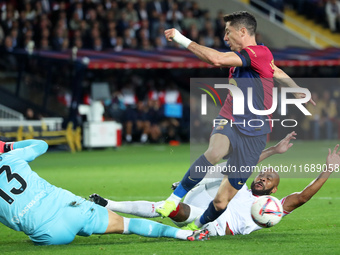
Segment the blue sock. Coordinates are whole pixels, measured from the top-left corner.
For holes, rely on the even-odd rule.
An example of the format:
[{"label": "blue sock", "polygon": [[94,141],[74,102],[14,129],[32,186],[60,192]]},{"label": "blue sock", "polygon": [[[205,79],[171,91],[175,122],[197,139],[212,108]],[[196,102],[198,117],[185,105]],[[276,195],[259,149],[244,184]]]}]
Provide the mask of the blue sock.
[{"label": "blue sock", "polygon": [[199,172],[195,171],[196,167],[205,167],[205,171],[208,167],[213,166],[206,158],[203,153],[190,167],[188,171],[187,171],[180,184],[175,190],[173,193],[177,196],[181,198],[185,196],[187,193],[189,191],[198,183],[203,179],[206,174],[206,171],[204,172]]},{"label": "blue sock", "polygon": [[165,237],[176,238],[176,234],[180,229],[158,223],[150,220],[135,218],[131,218],[129,222],[128,230],[131,234],[135,234],[147,237]]},{"label": "blue sock", "polygon": [[226,209],[218,211],[217,212],[213,204],[213,201],[211,201],[211,202],[206,210],[200,218],[200,223],[203,225],[209,222],[211,222],[217,219]]}]

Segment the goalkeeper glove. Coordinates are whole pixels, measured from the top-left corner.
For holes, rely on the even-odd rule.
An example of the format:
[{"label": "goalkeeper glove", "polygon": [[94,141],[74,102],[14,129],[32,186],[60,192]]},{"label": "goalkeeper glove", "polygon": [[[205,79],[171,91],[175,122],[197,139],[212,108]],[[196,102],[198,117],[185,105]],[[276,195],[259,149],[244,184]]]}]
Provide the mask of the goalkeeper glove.
[{"label": "goalkeeper glove", "polygon": [[12,150],[13,150],[13,144],[15,143],[11,142],[8,142],[8,143],[0,141],[0,153],[3,153],[8,152]]}]

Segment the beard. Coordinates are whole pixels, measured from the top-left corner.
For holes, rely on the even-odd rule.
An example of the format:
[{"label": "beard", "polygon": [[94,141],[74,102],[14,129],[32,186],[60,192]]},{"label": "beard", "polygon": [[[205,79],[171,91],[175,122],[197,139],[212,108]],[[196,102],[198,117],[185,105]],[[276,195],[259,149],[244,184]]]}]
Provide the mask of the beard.
[{"label": "beard", "polygon": [[[255,189],[255,184],[254,180],[251,184],[251,190],[253,195],[261,196],[264,195],[270,195],[272,192],[272,190],[274,187],[267,189],[259,190]],[[256,183],[261,183],[263,188],[264,186],[264,184],[260,181]]]}]

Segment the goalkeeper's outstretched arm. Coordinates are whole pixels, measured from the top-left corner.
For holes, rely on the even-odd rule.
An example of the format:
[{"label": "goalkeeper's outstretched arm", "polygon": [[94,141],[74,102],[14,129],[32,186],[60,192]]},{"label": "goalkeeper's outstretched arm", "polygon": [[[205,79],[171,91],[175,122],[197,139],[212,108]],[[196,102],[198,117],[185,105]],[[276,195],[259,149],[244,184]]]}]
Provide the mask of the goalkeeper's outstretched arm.
[{"label": "goalkeeper's outstretched arm", "polygon": [[0,141],[0,153],[10,153],[28,162],[32,161],[37,157],[43,154],[47,151],[48,147],[47,143],[43,140],[39,140],[31,139],[32,140],[27,140],[15,142],[7,143]]}]

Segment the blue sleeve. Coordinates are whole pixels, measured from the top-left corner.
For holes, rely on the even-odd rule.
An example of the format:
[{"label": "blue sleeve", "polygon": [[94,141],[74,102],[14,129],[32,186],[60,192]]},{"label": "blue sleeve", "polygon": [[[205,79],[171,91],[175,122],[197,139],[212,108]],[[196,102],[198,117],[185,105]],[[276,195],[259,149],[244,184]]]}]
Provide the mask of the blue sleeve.
[{"label": "blue sleeve", "polygon": [[8,153],[16,156],[28,162],[32,161],[37,157],[43,154],[47,151],[48,147],[48,145],[45,141],[41,140],[36,140],[30,139],[32,140],[27,140],[16,142],[13,143],[13,150],[9,152]]},{"label": "blue sleeve", "polygon": [[246,50],[242,50],[239,52],[234,52],[241,58],[242,62],[242,66],[245,67],[250,67],[251,65],[251,60]]}]

